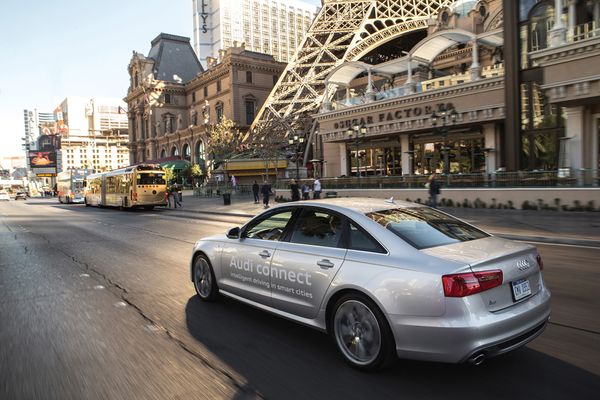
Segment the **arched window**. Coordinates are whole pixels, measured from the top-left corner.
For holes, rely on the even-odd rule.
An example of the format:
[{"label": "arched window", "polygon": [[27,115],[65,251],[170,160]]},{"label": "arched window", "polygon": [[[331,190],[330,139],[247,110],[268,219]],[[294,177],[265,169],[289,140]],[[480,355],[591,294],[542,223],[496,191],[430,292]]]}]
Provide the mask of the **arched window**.
[{"label": "arched window", "polygon": [[203,165],[205,161],[205,148],[204,144],[202,140],[200,140],[196,143],[195,154],[195,159],[194,161],[196,164]]},{"label": "arched window", "polygon": [[171,150],[171,156],[179,156],[179,151],[176,146],[173,146]]},{"label": "arched window", "polygon": [[530,39],[529,44],[529,51],[537,51],[548,47],[549,43],[549,32],[552,28],[555,22],[554,7],[550,2],[542,2],[533,7],[530,13],[529,24],[529,35]]},{"label": "arched window", "polygon": [[183,147],[183,159],[188,160],[186,161],[191,161],[191,151],[190,147],[186,142]]},{"label": "arched window", "polygon": [[162,159],[166,158],[166,151],[164,148],[161,150],[160,157]]}]

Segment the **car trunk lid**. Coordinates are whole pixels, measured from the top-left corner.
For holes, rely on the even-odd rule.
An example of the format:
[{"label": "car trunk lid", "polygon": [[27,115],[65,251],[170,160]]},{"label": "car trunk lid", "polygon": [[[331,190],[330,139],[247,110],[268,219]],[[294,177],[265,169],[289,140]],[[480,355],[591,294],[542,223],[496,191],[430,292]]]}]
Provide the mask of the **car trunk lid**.
[{"label": "car trunk lid", "polygon": [[541,288],[541,278],[539,266],[536,259],[538,253],[535,247],[529,245],[492,236],[486,238],[421,250],[425,253],[445,259],[450,259],[468,264],[472,272],[479,272],[497,270],[502,271],[503,279],[501,285],[484,291],[471,296],[479,296],[489,311],[498,311],[524,301],[537,293]]}]

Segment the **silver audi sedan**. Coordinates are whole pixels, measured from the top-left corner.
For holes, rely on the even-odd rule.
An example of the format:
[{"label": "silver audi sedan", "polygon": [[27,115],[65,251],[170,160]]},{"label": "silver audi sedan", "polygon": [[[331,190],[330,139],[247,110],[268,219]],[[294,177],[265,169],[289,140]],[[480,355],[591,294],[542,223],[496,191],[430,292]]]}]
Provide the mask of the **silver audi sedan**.
[{"label": "silver audi sedan", "polygon": [[481,364],[485,359],[520,347],[541,334],[550,316],[550,294],[542,278],[543,261],[534,246],[496,237],[438,210],[410,202],[365,198],[338,198],[322,200],[288,203],[267,210],[240,227],[233,228],[225,235],[204,238],[195,244],[190,266],[190,277],[201,300],[210,301],[222,294],[275,314],[329,333],[344,359],[354,367],[367,370],[379,368],[393,361],[396,357],[443,362]]}]

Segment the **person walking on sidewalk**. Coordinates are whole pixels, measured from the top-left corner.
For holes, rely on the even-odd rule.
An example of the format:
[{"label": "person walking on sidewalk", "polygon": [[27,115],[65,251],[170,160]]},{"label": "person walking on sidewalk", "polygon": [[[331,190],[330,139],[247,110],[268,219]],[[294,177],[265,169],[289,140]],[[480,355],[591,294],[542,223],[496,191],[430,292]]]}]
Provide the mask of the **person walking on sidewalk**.
[{"label": "person walking on sidewalk", "polygon": [[314,180],[313,187],[313,199],[320,199],[321,191],[322,190],[320,181],[318,178]]},{"label": "person walking on sidewalk", "polygon": [[169,185],[166,189],[165,195],[167,200],[167,206],[168,208],[172,208],[172,189]]},{"label": "person walking on sidewalk", "polygon": [[261,188],[261,192],[263,196],[263,200],[264,208],[269,208],[269,198],[271,194],[271,187],[270,183],[266,180],[265,179]]},{"label": "person walking on sidewalk", "polygon": [[300,195],[299,186],[296,180],[292,180],[291,183],[290,187],[291,193],[291,197],[292,201],[299,201],[300,199]]},{"label": "person walking on sidewalk", "polygon": [[173,208],[177,209],[178,204],[181,208],[181,203],[179,200],[179,191],[178,184],[175,182],[171,187],[170,194],[173,200]]},{"label": "person walking on sidewalk", "polygon": [[302,198],[304,200],[309,200],[310,189],[308,184],[306,182],[301,186]]},{"label": "person walking on sidewalk", "polygon": [[259,202],[259,186],[256,180],[255,180],[252,186],[252,190],[254,198],[254,204],[258,204]]},{"label": "person walking on sidewalk", "polygon": [[436,179],[436,175],[434,172],[428,179],[426,186],[428,186],[429,196],[430,194],[429,205],[433,208],[437,208],[437,196],[441,193],[440,189],[441,185]]}]

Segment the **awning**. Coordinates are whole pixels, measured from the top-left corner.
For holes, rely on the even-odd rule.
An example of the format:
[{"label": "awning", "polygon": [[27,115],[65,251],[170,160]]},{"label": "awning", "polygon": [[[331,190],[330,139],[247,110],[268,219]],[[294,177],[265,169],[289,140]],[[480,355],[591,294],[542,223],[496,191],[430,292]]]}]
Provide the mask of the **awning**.
[{"label": "awning", "polygon": [[178,159],[180,160],[172,160],[161,162],[159,164],[162,169],[166,169],[181,170],[185,169],[187,166],[191,164],[192,163],[186,160]]}]

